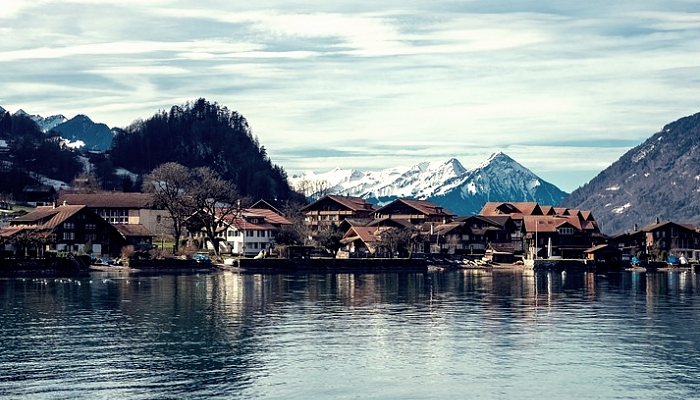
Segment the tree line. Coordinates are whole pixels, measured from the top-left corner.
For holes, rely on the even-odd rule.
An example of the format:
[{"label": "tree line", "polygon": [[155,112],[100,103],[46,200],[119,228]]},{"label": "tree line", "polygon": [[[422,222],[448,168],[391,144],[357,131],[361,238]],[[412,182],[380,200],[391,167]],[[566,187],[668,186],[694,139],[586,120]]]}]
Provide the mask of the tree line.
[{"label": "tree line", "polygon": [[188,168],[208,167],[217,172],[221,178],[232,182],[242,196],[281,200],[300,199],[301,195],[293,190],[289,185],[286,173],[282,167],[271,162],[265,149],[253,135],[246,119],[238,113],[201,98],[196,101],[173,107],[168,111],[161,111],[146,120],[138,120],[118,132],[114,139],[110,152],[112,163],[117,167],[122,167],[141,176],[168,162],[176,162]]}]

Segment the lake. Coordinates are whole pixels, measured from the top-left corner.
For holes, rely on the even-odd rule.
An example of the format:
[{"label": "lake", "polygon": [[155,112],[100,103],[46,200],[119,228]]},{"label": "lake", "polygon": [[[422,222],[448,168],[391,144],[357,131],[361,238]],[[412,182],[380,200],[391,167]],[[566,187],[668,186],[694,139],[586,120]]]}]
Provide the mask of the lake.
[{"label": "lake", "polygon": [[689,272],[640,273],[630,272],[604,274],[505,270],[458,270],[411,274],[239,274],[231,272],[156,275],[97,272],[75,277],[0,277],[0,397],[30,399],[256,399],[700,399],[700,275]]}]

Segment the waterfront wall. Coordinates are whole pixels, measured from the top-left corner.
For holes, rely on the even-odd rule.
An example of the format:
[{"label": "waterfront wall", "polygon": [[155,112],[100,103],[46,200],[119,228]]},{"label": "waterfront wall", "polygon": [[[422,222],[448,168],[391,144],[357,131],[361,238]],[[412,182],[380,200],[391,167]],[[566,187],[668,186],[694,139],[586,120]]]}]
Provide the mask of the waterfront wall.
[{"label": "waterfront wall", "polygon": [[536,270],[595,270],[595,263],[593,260],[581,259],[534,259],[536,260],[526,259],[524,263],[525,268]]}]

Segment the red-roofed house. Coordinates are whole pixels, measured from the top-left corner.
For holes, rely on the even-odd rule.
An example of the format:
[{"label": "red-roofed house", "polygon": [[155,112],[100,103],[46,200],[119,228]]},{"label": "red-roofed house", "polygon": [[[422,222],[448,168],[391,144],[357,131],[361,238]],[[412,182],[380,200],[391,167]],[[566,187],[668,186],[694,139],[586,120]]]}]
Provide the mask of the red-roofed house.
[{"label": "red-roofed house", "polygon": [[[272,210],[267,209],[245,208],[234,214],[228,215],[221,219],[218,225],[217,235],[219,239],[219,252],[250,256],[254,256],[263,251],[267,251],[274,247],[276,234],[282,226],[292,225],[287,219]],[[212,245],[205,240],[206,236],[202,230],[190,231],[190,238],[196,238],[202,243],[206,242],[207,247],[211,249]]]}]

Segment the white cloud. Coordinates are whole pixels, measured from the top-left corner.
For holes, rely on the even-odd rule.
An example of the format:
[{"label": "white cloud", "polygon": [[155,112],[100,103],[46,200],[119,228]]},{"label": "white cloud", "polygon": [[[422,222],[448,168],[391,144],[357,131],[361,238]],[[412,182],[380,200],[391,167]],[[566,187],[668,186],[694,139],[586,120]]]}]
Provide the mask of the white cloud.
[{"label": "white cloud", "polygon": [[[321,171],[330,166],[364,169],[456,156],[467,166],[483,161],[493,151],[503,150],[535,172],[564,177],[566,172],[592,174],[608,165],[625,151],[619,144],[599,145],[612,137],[627,144],[637,144],[670,121],[695,112],[700,101],[700,53],[696,50],[700,31],[700,12],[694,2],[681,1],[592,4],[521,2],[433,2],[415,5],[404,2],[313,3],[261,0],[253,3],[162,1],[111,2],[94,0],[52,1],[6,1],[1,9],[0,67],[3,77],[0,106],[43,114],[82,113],[113,126],[122,126],[171,106],[202,96],[243,113],[275,162],[289,170],[308,169]],[[289,158],[303,150],[321,147],[339,152],[322,157]],[[557,178],[570,188],[583,183]]]}]

